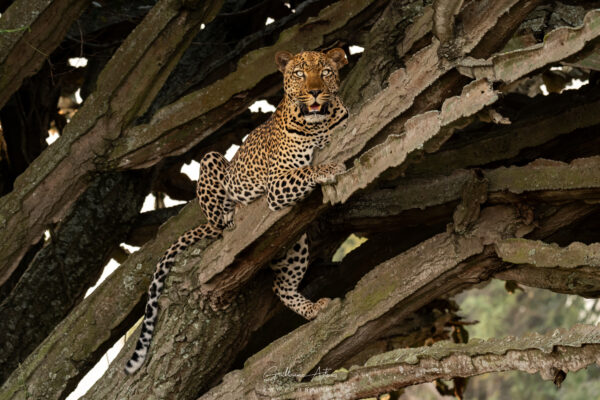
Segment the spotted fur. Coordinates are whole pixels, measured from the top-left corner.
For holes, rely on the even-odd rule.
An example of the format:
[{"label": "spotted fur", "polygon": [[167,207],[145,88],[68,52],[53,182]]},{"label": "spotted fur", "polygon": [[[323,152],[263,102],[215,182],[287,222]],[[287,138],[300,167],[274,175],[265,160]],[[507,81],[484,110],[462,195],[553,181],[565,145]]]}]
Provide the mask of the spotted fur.
[{"label": "spotted fur", "polygon": [[[335,48],[326,53],[316,52],[303,52],[296,55],[286,52],[276,53],[276,62],[284,77],[284,97],[271,118],[251,132],[232,160],[228,162],[221,154],[214,152],[207,153],[201,160],[197,192],[198,200],[208,222],[182,235],[166,252],[158,263],[149,290],[141,334],[133,354],[124,370],[130,374],[138,370],[144,362],[154,331],[158,308],[158,300],[163,288],[165,278],[174,262],[175,256],[192,244],[203,238],[218,238],[224,229],[232,229],[234,208],[237,203],[246,204],[265,194],[270,208],[274,211],[293,204],[305,197],[319,184],[334,182],[336,175],[344,171],[344,165],[334,163],[311,166],[314,149],[324,147],[329,141],[331,131],[347,118],[348,113],[338,97],[339,79],[338,70],[347,63],[344,50]],[[271,267],[275,274],[273,290],[286,306],[307,319],[313,319],[330,300],[325,298],[313,303],[298,292],[298,286],[307,269],[309,251],[305,233],[294,246],[288,250],[284,256],[271,262]]]}]

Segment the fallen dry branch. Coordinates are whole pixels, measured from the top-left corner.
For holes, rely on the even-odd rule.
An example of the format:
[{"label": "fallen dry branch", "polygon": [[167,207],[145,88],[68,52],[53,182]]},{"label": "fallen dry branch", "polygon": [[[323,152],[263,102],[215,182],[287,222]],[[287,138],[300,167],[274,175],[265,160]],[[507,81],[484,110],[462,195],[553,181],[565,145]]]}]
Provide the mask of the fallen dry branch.
[{"label": "fallen dry branch", "polygon": [[261,399],[284,399],[339,400],[372,397],[382,393],[425,382],[456,377],[469,377],[486,373],[516,370],[531,373],[539,373],[544,380],[557,380],[561,374],[577,371],[595,363],[600,365],[600,327],[585,325],[577,325],[568,330],[558,330],[544,335],[531,334],[520,337],[509,337],[501,339],[473,340],[466,344],[457,344],[445,341],[436,343],[430,347],[412,348],[395,350],[372,357],[364,366],[317,377],[306,383],[294,383],[292,379],[285,380],[285,376],[267,375],[265,381],[257,387],[257,397]]},{"label": "fallen dry branch", "polygon": [[7,10],[3,12],[0,21],[0,108],[2,108],[10,98],[19,88],[23,80],[32,75],[40,69],[44,62],[49,62],[49,56],[52,52],[61,42],[68,29],[90,3],[88,0],[62,0],[56,1],[34,0],[22,0],[13,2]]}]

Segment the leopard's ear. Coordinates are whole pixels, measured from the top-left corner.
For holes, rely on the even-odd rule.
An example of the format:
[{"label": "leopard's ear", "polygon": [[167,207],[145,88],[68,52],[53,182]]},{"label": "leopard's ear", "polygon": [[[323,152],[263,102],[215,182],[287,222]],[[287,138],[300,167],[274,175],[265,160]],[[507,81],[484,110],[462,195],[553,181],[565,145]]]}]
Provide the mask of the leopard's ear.
[{"label": "leopard's ear", "polygon": [[279,70],[280,71],[284,74],[286,66],[293,56],[290,52],[284,51],[278,51],[275,56],[275,60]]},{"label": "leopard's ear", "polygon": [[329,50],[326,54],[327,57],[333,61],[336,66],[338,70],[348,63],[344,50],[340,48],[336,48]]}]

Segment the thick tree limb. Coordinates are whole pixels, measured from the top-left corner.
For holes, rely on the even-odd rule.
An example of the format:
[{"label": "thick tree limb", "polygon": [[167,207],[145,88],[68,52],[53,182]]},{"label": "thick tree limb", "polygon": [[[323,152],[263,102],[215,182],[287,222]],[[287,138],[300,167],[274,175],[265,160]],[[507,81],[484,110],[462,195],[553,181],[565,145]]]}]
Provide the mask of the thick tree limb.
[{"label": "thick tree limb", "polygon": [[10,97],[18,90],[24,78],[28,77],[37,72],[55,48],[59,45],[70,26],[89,4],[90,0],[60,0],[56,1],[38,0],[21,0],[13,2],[0,19],[0,109],[4,106]]},{"label": "thick tree limb", "polygon": [[323,187],[324,201],[334,204],[344,202],[358,190],[365,187],[387,169],[398,166],[404,162],[410,153],[423,148],[433,151],[438,148],[459,126],[464,126],[464,121],[498,99],[498,95],[486,80],[477,80],[465,86],[461,95],[449,99],[444,102],[441,111],[431,111],[410,119],[405,125],[406,132],[402,135],[390,135],[385,142],[363,153],[355,162],[353,168],[338,176],[336,184]]},{"label": "thick tree limb", "polygon": [[[420,209],[429,214],[432,208],[446,204],[452,205],[463,197],[464,187],[475,185],[479,180],[486,180],[487,186],[485,196],[492,202],[497,203],[516,202],[520,197],[510,197],[507,192],[547,201],[561,202],[586,198],[590,200],[597,199],[600,195],[600,181],[597,172],[600,168],[600,156],[574,160],[571,164],[546,160],[537,160],[525,166],[480,170],[481,178],[472,170],[455,170],[451,175],[428,178],[403,179],[395,188],[376,190],[360,194],[354,197],[346,204],[332,210],[329,220],[331,224],[354,224],[357,231],[365,229],[366,225],[361,226],[361,220],[365,224],[370,223],[374,226],[381,224],[381,220],[388,220],[394,224],[401,220],[407,211]],[[580,189],[591,189],[584,193]]]},{"label": "thick tree limb", "polygon": [[581,243],[575,242],[564,248],[539,241],[520,239],[499,241],[496,245],[496,254],[505,261],[517,265],[513,268],[497,273],[495,277],[506,280],[513,280],[524,285],[549,289],[556,292],[582,295],[588,297],[600,297],[600,279],[598,275],[598,267],[600,267],[600,244],[596,243],[588,245]]},{"label": "thick tree limb", "polygon": [[582,50],[586,44],[600,37],[600,10],[592,10],[586,14],[583,25],[577,28],[561,27],[549,33],[544,39],[544,43],[524,49],[496,55],[487,60],[464,59],[458,68],[460,72],[476,79],[485,78],[491,81],[498,81],[511,82],[546,65],[560,61]]},{"label": "thick tree limb", "polygon": [[561,267],[570,269],[585,266],[600,267],[600,243],[586,245],[582,243],[575,242],[564,248],[539,241],[534,241],[523,239],[508,239],[497,243],[496,250],[498,256],[507,262],[515,264],[531,264],[538,267],[544,268]]},{"label": "thick tree limb", "polygon": [[[288,238],[292,237],[299,232],[302,228],[306,221],[314,219],[314,215],[319,212],[319,207],[310,207],[319,204],[309,200],[309,204],[305,204],[303,208],[309,210],[312,215],[306,218],[296,216],[297,219],[292,222],[290,220],[282,222],[280,221],[277,228],[271,231],[271,236],[263,237],[263,240],[271,246],[269,249],[261,248],[256,256],[264,258],[263,264],[270,257],[275,248],[279,247],[279,242]],[[210,249],[202,254],[203,262],[211,259],[211,254],[223,255],[234,254],[238,251],[229,246],[237,243],[238,239],[226,237],[237,232],[251,232],[256,233],[257,228],[266,222],[263,218],[264,213],[251,212],[253,209],[239,213],[239,217],[250,220],[237,220],[238,228],[233,232],[226,232],[225,239],[214,244],[211,248],[215,249],[219,247],[219,243],[226,243],[226,247],[222,248],[222,251],[216,251],[212,254]],[[114,385],[110,383],[120,379],[116,375],[113,375],[98,384],[98,388],[96,393],[101,393]],[[256,266],[256,258],[252,258],[247,251],[244,254],[244,262],[248,265],[252,265]],[[167,337],[159,337],[160,333],[155,339],[156,346],[160,346],[163,340],[171,340]],[[198,364],[206,365],[206,360],[203,358],[195,360]],[[276,213],[266,213],[268,218],[278,219],[278,215],[272,216]],[[135,386],[143,387],[147,387],[147,383],[141,382]],[[242,242],[248,240],[247,234],[243,234]],[[249,230],[242,227],[242,226],[253,227]],[[188,347],[186,342],[179,345]],[[192,289],[198,284],[193,282]],[[194,254],[188,256],[193,260]],[[198,260],[194,260],[193,263],[196,264]],[[249,209],[256,205],[250,205]],[[237,274],[233,272],[234,278]],[[196,275],[192,274],[192,279]],[[202,274],[203,270],[199,272]]]},{"label": "thick tree limb", "polygon": [[161,0],[123,44],[105,68],[98,79],[97,88],[67,126],[56,146],[51,146],[38,157],[32,164],[15,182],[15,189],[0,200],[0,284],[6,281],[32,243],[38,240],[48,225],[64,216],[75,200],[87,186],[86,176],[97,168],[97,164],[111,148],[111,141],[118,137],[124,127],[145,110],[172,69],[183,51],[200,28],[201,23],[212,19],[220,7],[220,2],[199,2],[196,9],[182,8],[179,0]]},{"label": "thick tree limb", "polygon": [[354,18],[372,4],[374,0],[349,1],[343,0],[324,8],[317,17],[310,18],[305,22],[291,27],[280,34],[280,38],[275,45],[261,48],[245,54],[238,63],[237,70],[208,86],[189,94],[158,111],[148,124],[139,125],[132,128],[115,144],[108,161],[110,166],[123,169],[149,167],[165,157],[184,153],[212,133],[234,115],[246,109],[254,99],[253,90],[267,82],[267,86],[272,86],[280,82],[281,78],[273,61],[276,51],[283,49],[294,51],[317,48],[324,45],[324,37],[344,27]]},{"label": "thick tree limb", "polygon": [[[434,42],[407,59],[406,68],[402,68],[392,73],[389,78],[389,86],[372,99],[361,109],[360,113],[349,119],[350,132],[345,133],[343,137],[324,151],[320,152],[315,162],[330,160],[345,161],[356,155],[364,148],[365,144],[387,125],[413,105],[416,98],[447,72],[455,66],[446,59],[440,59],[437,54],[439,42]],[[467,54],[480,43],[487,32],[493,29],[501,16],[509,11],[518,1],[505,0],[493,2],[473,2],[463,10],[466,25],[462,35],[457,40],[461,41],[462,46],[460,50],[463,55]],[[479,14],[477,25],[468,17],[475,13]]]},{"label": "thick tree limb", "polygon": [[[405,131],[402,135],[389,135],[385,142],[362,154],[355,163],[353,168],[338,176],[336,185],[323,187],[324,201],[334,203],[346,201],[358,188],[363,188],[375,179],[386,169],[400,165],[406,158],[405,148],[415,149],[423,145],[426,152],[433,152],[461,125],[462,119],[480,111],[483,107],[494,103],[498,98],[487,81],[479,80],[465,87],[460,97],[447,100],[440,111],[419,115],[407,121],[404,127]],[[570,56],[582,48],[586,40],[600,36],[600,24],[595,23],[596,18],[600,21],[600,12],[591,11],[586,17],[586,22],[581,29],[575,31],[581,35],[574,35],[573,42],[579,40],[583,42],[579,47],[572,43],[574,48],[561,46],[563,41],[569,41],[563,37],[568,28],[560,28],[548,35],[548,38],[537,55],[538,62],[534,69],[530,61],[529,54],[532,50],[526,49],[521,52],[529,55],[518,58],[510,58],[505,62],[507,66],[502,74],[474,75],[478,78],[484,77],[490,82],[498,80],[509,83],[525,75],[524,69],[528,72]],[[412,81],[426,70],[430,74],[426,59],[416,59],[411,69],[411,64],[407,65],[405,79],[409,76]],[[402,95],[404,88],[410,83],[391,75],[389,90],[397,90]],[[431,143],[419,140],[413,143],[414,138],[420,138],[423,134],[436,139]],[[344,147],[345,151],[352,134],[344,136]],[[380,109],[385,108],[375,100],[368,106],[375,105]],[[520,52],[510,52],[508,57]],[[473,97],[480,94],[482,98]],[[559,48],[552,47],[552,43]],[[372,114],[376,109],[371,109]],[[359,127],[357,132],[361,134]]]},{"label": "thick tree limb", "polygon": [[590,92],[583,89],[582,93],[566,93],[559,95],[552,95],[538,101],[535,106],[526,108],[522,119],[514,121],[509,125],[502,125],[489,131],[478,131],[472,136],[474,140],[455,137],[456,141],[453,145],[432,154],[428,154],[421,162],[409,165],[406,169],[406,176],[428,176],[452,173],[456,169],[487,164],[516,157],[525,149],[534,148],[566,134],[570,134],[578,129],[594,126],[600,123],[600,97],[594,97],[599,91],[595,88],[590,88]]},{"label": "thick tree limb", "polygon": [[144,200],[144,188],[148,180],[142,173],[109,173],[98,177],[91,183],[90,188],[77,202],[73,210],[51,234],[49,241],[37,254],[10,294],[0,304],[0,320],[2,324],[0,331],[0,383],[5,381],[11,372],[31,353],[82,298],[88,288],[94,285],[111,256],[111,252],[126,236]]},{"label": "thick tree limb", "polygon": [[[290,334],[276,341],[247,361],[243,370],[234,371],[225,376],[223,383],[206,394],[202,399],[224,399],[255,398],[254,388],[263,378],[263,374],[269,370],[283,370],[288,368],[295,374],[304,375],[321,363],[323,357],[374,321],[394,310],[403,310],[395,313],[395,320],[436,298],[434,293],[448,288],[440,288],[439,283],[433,289],[433,282],[450,273],[462,262],[475,255],[483,252],[486,245],[493,243],[502,237],[511,236],[522,226],[514,210],[504,207],[495,207],[483,210],[479,222],[464,236],[448,233],[442,233],[383,263],[365,275],[352,291],[342,300],[336,300],[314,321],[304,325]],[[373,336],[362,332],[358,336],[364,338]],[[464,278],[458,280],[464,285]]]},{"label": "thick tree limb", "polygon": [[[126,123],[143,113],[175,64],[182,51],[203,22],[210,20],[218,8],[218,4],[211,3],[212,10],[206,10],[206,18],[202,18],[200,9],[182,11],[178,17],[180,22],[190,17],[186,24],[176,28],[164,24],[175,23],[177,14],[168,1],[163,1],[156,11],[150,13],[139,28],[128,39],[100,77],[97,92],[88,100],[68,127],[58,146],[47,151],[18,182],[26,182],[0,201],[0,214],[8,220],[0,220],[0,242],[4,243],[1,234],[10,231],[8,221],[25,228],[24,232],[16,231],[20,240],[12,239],[11,243],[27,243],[31,237],[41,234],[44,225],[61,216],[84,187],[83,176],[94,168],[108,168],[102,154],[110,149],[113,155],[125,146],[133,151],[139,148],[141,159],[153,159],[155,164],[161,157],[181,153],[203,138],[198,129],[205,133],[212,132],[237,113],[245,109],[254,98],[252,90],[262,92],[280,81],[280,76],[264,66],[272,66],[272,56],[279,45],[251,53],[240,64],[240,69],[214,85],[200,90],[159,111],[149,126],[133,127],[123,135],[124,139],[116,144],[111,142],[119,137]],[[281,34],[287,39],[282,44],[291,48],[315,47],[323,43],[323,36],[338,29],[372,2],[352,2],[350,7],[341,3],[325,9],[320,17],[310,19],[304,24],[290,28]],[[19,212],[23,200],[53,185],[51,178],[59,173],[58,167],[67,164],[79,166],[63,172],[61,182],[74,181],[69,185],[56,185],[68,193],[56,193],[52,196],[38,196],[46,199],[43,207],[38,206],[26,225],[23,219],[27,212]],[[170,28],[176,37],[186,31],[185,37],[179,36],[180,47],[173,43],[160,56],[151,48],[147,48],[148,54],[133,54],[132,43],[142,43],[136,37],[142,35],[146,43],[152,43],[147,38],[154,38],[156,48],[163,46],[155,34],[161,31],[163,40],[168,37]],[[5,268],[0,270],[0,284],[6,279],[22,255],[20,249],[5,249],[0,246],[1,253],[6,259],[0,259]],[[86,143],[87,148],[93,147],[95,154],[87,154],[66,150],[80,137],[93,138],[94,144]],[[135,57],[142,59],[150,65],[137,64],[136,71],[145,71],[140,76],[132,70],[129,83],[114,78],[123,77],[128,68],[126,64],[136,65]],[[225,98],[223,88],[226,83],[241,90],[232,92],[233,99]],[[143,88],[149,86],[149,91],[137,94],[144,100],[137,101],[130,88]],[[118,111],[111,115],[103,114],[108,104],[105,100],[113,96],[111,107]],[[116,85],[122,85],[124,95],[110,94]],[[156,60],[162,57],[167,68],[158,69]],[[176,124],[182,125],[180,130],[174,131]],[[164,133],[172,133],[175,137],[165,137]],[[249,62],[253,68],[243,68]],[[134,141],[138,147],[129,147]],[[97,130],[104,133],[93,135]],[[214,96],[215,90],[221,95]],[[310,29],[311,35],[305,34]]]},{"label": "thick tree limb", "polygon": [[561,190],[595,188],[600,185],[600,177],[597,172],[600,165],[600,156],[573,160],[570,164],[549,160],[537,160],[523,167],[500,168],[492,171],[486,171],[486,177],[491,181],[490,191],[506,190],[518,194],[525,191],[540,190]]},{"label": "thick tree limb", "polygon": [[[212,373],[208,372],[214,366],[213,362],[224,361],[207,358],[214,356],[223,357],[223,350],[212,349],[216,353],[208,353],[203,357],[204,348],[197,348],[200,342],[215,346],[216,344],[201,336],[208,332],[220,332],[228,328],[231,321],[219,317],[204,305],[199,312],[194,302],[205,299],[200,293],[199,284],[196,279],[198,273],[205,273],[198,265],[208,265],[215,257],[219,257],[226,253],[232,257],[223,262],[220,272],[232,261],[249,265],[250,275],[242,269],[234,271],[227,267],[227,273],[231,272],[230,278],[233,283],[233,290],[238,290],[256,271],[265,262],[281,247],[286,245],[293,240],[293,236],[305,229],[306,225],[324,208],[318,194],[288,213],[269,213],[262,203],[251,205],[239,213],[240,220],[236,220],[238,227],[236,231],[226,234],[225,238],[210,247],[214,249],[202,254],[202,262],[198,261],[197,249],[186,255],[185,260],[188,264],[176,267],[171,282],[180,281],[176,287],[182,289],[185,295],[190,294],[188,303],[181,307],[181,303],[187,301],[177,297],[176,293],[168,293],[161,305],[162,318],[158,329],[162,336],[156,336],[154,344],[155,348],[164,348],[180,354],[187,354],[189,358],[183,361],[187,367],[181,373],[178,368],[166,368],[178,365],[176,361],[171,359],[162,368],[160,360],[166,361],[164,352],[156,352],[156,361],[149,360],[147,377],[136,377],[131,387],[127,386],[126,380],[120,375],[122,359],[118,359],[107,375],[89,395],[100,398],[109,394],[111,389],[118,387],[123,390],[114,396],[130,394],[139,398],[147,398],[150,392],[160,396],[175,393],[188,383],[194,381],[192,389],[199,390],[207,387],[219,372]],[[133,307],[131,298],[137,299],[146,288],[149,278],[148,271],[153,270],[156,255],[154,250],[150,250],[151,255],[142,268],[148,275],[142,276],[141,271],[138,280],[133,280],[135,287],[127,292],[126,296],[119,297],[116,293],[104,293],[103,296],[114,296],[121,301],[122,313],[115,319],[109,319],[116,315],[113,311],[104,309],[106,319],[101,319],[102,326],[116,327],[115,330],[119,330],[124,317]],[[234,300],[231,318],[242,318],[243,308],[247,307],[251,310],[253,306],[246,306],[243,299],[256,294],[254,290],[244,289]],[[107,341],[106,329],[101,329],[95,333],[86,333],[85,337],[91,340],[97,348],[104,345]],[[483,14],[491,20],[498,17],[490,16],[485,7],[489,6],[488,2],[473,2],[484,8],[477,8],[479,20]],[[65,345],[64,338],[59,341],[56,336],[52,338],[56,350]],[[479,276],[484,276],[488,271],[479,271],[473,274],[473,280],[477,280]],[[192,216],[191,206],[185,208],[182,215]],[[94,358],[82,351],[80,355],[87,361]],[[81,319],[71,326],[71,330],[81,325],[85,320]],[[90,301],[79,312],[87,307],[92,310],[96,304]],[[415,89],[411,96],[424,92],[423,88]],[[22,374],[20,381],[16,377],[14,382],[30,381],[28,377],[24,379]],[[114,279],[128,280],[129,275],[122,275]],[[253,284],[259,285],[261,277],[257,276]],[[206,321],[206,326],[197,326],[198,321]],[[358,153],[363,146],[357,146],[353,154]],[[247,332],[238,333],[243,341]],[[391,92],[387,95],[397,97],[398,93]],[[135,264],[129,264],[123,268],[133,268]],[[207,282],[203,288],[210,288],[211,283]],[[36,365],[41,371],[43,362]],[[32,373],[33,369],[30,365],[27,373]],[[252,325],[262,322],[252,320]],[[58,361],[53,370],[59,369]],[[242,275],[236,275],[237,271],[242,271]],[[129,355],[127,350],[122,358]],[[196,343],[191,343],[196,339],[201,339]],[[285,219],[280,219],[282,215],[286,215]],[[172,233],[176,238],[175,229]],[[478,31],[482,35],[486,32]],[[444,290],[440,289],[437,295]],[[73,374],[80,375],[78,371]],[[239,303],[241,308],[236,308]],[[167,310],[168,306],[174,307]],[[170,315],[175,316],[171,320]],[[190,396],[188,392],[184,396]],[[223,313],[228,314],[226,309]],[[498,8],[493,9],[500,12]]]},{"label": "thick tree limb", "polygon": [[[78,304],[37,349],[35,353],[26,359],[4,384],[0,393],[0,400],[25,398],[27,393],[38,399],[60,399],[66,397],[75,387],[79,381],[113,343],[117,339],[132,326],[142,312],[140,306],[151,279],[151,272],[165,249],[183,232],[205,222],[200,216],[199,204],[192,203],[164,225],[155,239],[145,245],[137,252],[131,255],[126,262],[112,274],[88,297]],[[190,312],[189,317],[194,318],[194,313]]]},{"label": "thick tree limb", "polygon": [[[248,211],[238,214],[236,221],[237,229],[224,235],[224,240],[212,244],[203,255],[203,262],[207,266],[199,272],[203,292],[214,306],[223,307],[235,291],[253,276],[255,272],[275,255],[276,249],[286,246],[305,229],[306,225],[328,206],[322,205],[317,193],[310,197],[303,207],[285,210],[275,213],[268,211],[264,202],[258,201],[247,206]],[[439,60],[435,49],[437,45],[433,44],[425,49],[416,53],[408,62],[406,70],[402,69],[391,75],[389,87],[372,99],[353,116],[351,116],[345,134],[336,136],[330,146],[315,157],[317,163],[327,160],[346,161],[357,154],[368,141],[403,111],[407,110],[412,104],[415,98],[432,84],[445,68],[450,69],[447,61]],[[471,3],[485,18],[480,25],[469,26],[469,30],[465,29],[462,39],[465,43],[464,51],[474,47],[499,18],[510,9],[513,2],[477,2]],[[410,139],[410,146],[398,147],[404,152],[409,153],[430,140],[430,137],[415,136]],[[270,244],[270,250],[252,245],[259,239]],[[348,183],[348,194],[360,188]],[[464,13],[472,13],[476,10],[467,7]],[[239,256],[243,251],[243,258]]]},{"label": "thick tree limb", "polygon": [[285,383],[285,373],[278,376],[277,371],[265,377],[265,381],[257,389],[257,398],[272,399],[308,399],[317,400],[334,399],[338,400],[364,398],[420,383],[428,382],[438,379],[449,379],[453,377],[468,377],[493,372],[516,370],[531,373],[539,372],[543,379],[555,380],[558,374],[576,371],[595,363],[600,365],[600,327],[585,325],[578,325],[568,330],[557,330],[546,335],[532,334],[521,337],[509,337],[501,339],[473,340],[466,344],[457,344],[449,342],[438,342],[429,347],[402,349],[394,350],[371,358],[364,366],[345,371],[313,378],[312,382],[302,383],[291,383],[289,377]]},{"label": "thick tree limb", "polygon": [[463,0],[434,0],[433,5],[433,35],[442,43],[446,43],[450,41],[454,38],[454,22],[455,18],[463,4]]}]

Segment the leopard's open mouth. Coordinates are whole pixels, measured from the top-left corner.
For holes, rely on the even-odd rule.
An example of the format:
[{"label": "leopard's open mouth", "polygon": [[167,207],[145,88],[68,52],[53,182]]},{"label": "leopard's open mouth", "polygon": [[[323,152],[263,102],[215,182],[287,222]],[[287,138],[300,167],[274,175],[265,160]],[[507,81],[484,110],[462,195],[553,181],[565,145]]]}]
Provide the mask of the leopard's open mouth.
[{"label": "leopard's open mouth", "polygon": [[316,102],[315,102],[309,106],[303,103],[301,105],[301,111],[303,115],[324,115],[328,113],[328,103],[320,104]]}]

